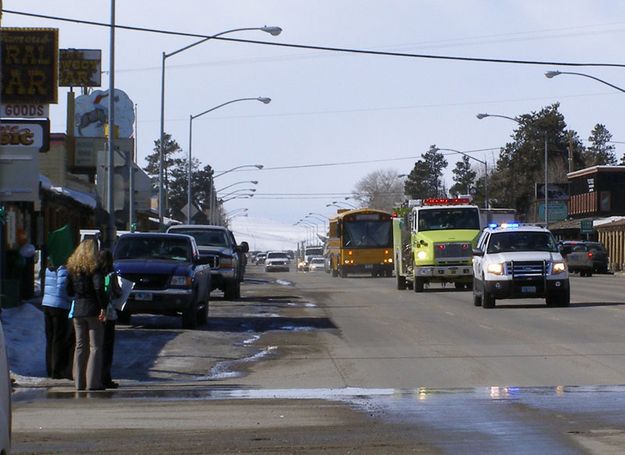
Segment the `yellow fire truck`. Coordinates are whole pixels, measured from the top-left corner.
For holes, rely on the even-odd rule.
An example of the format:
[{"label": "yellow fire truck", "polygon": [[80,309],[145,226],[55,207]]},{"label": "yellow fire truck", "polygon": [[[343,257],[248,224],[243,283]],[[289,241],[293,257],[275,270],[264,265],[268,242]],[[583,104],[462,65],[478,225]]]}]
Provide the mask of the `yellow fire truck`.
[{"label": "yellow fire truck", "polygon": [[426,283],[454,283],[456,289],[470,289],[472,285],[472,250],[475,246],[481,229],[480,222],[480,211],[478,207],[470,204],[470,200],[463,198],[432,198],[423,200],[410,201],[409,207],[396,209],[393,220],[393,235],[394,267],[397,285],[397,289],[411,288],[416,292],[423,292]]}]

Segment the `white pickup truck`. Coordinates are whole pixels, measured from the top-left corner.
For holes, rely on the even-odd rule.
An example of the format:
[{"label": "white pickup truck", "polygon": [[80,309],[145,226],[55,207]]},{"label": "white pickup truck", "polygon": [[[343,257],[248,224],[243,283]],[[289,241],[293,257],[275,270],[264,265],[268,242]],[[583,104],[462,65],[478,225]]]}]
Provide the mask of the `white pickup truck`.
[{"label": "white pickup truck", "polygon": [[548,306],[570,306],[570,294],[569,275],[567,265],[560,253],[556,242],[551,232],[542,227],[512,223],[494,227],[488,227],[483,231],[473,252],[473,271],[474,275],[473,294],[475,307],[493,308],[497,299],[532,298],[545,298]]}]

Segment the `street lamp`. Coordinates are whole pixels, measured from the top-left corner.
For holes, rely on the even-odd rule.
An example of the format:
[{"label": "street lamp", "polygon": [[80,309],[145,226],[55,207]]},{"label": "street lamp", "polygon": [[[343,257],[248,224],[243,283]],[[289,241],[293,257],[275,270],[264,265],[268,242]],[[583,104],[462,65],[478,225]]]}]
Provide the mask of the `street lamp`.
[{"label": "street lamp", "polygon": [[217,189],[217,193],[218,193],[226,189],[236,185],[246,183],[250,183],[256,185],[258,184],[258,181],[253,180],[249,180],[247,181],[241,181],[233,183],[218,190]]},{"label": "street lamp", "polygon": [[[212,176],[213,183],[216,178],[237,170],[247,168],[255,168],[259,170],[262,170],[264,166],[261,164],[247,164],[243,165],[240,165],[219,173],[219,174]],[[214,217],[214,211],[215,207],[214,206],[217,201],[216,195],[212,188],[211,184],[209,199],[209,205],[208,209],[209,213],[209,220],[212,220]]]},{"label": "street lamp", "polygon": [[160,133],[159,160],[159,229],[162,228],[163,222],[164,194],[163,182],[164,162],[165,111],[165,67],[166,59],[205,42],[211,39],[227,34],[235,32],[256,30],[265,32],[275,36],[279,35],[282,31],[281,27],[273,26],[265,26],[261,27],[256,27],[240,28],[228,30],[222,32],[211,36],[206,37],[198,41],[170,53],[162,52],[161,79]]},{"label": "street lamp", "polygon": [[[334,201],[331,203],[326,204],[326,207],[330,207],[333,206],[340,209],[347,209],[351,208],[347,204],[344,206],[338,205],[342,203],[338,201]],[[352,208],[356,208],[354,207],[352,207]]]},{"label": "street lamp", "polygon": [[348,208],[355,209],[358,207],[348,202],[344,201],[334,201],[330,204],[332,205],[343,204],[347,206]]},{"label": "street lamp", "polygon": [[329,219],[330,218],[326,216],[318,213],[313,212],[309,212],[305,217],[306,218],[312,217],[316,217],[316,219],[323,222],[324,224],[324,229],[326,225],[326,224]]},{"label": "street lamp", "polygon": [[192,193],[192,130],[193,120],[217,109],[233,103],[245,101],[258,101],[267,104],[271,102],[271,98],[263,97],[247,98],[241,98],[232,100],[221,104],[195,115],[190,115],[189,120],[189,136],[188,159],[188,174],[187,214],[187,224],[191,224],[191,215]]},{"label": "street lamp", "polygon": [[625,93],[625,89],[624,89],[594,76],[582,73],[574,72],[549,71],[548,71],[545,74],[546,77],[550,79],[554,77],[562,74],[569,75],[576,75],[581,76],[592,79],[606,85],[619,91]]},{"label": "street lamp", "polygon": [[233,195],[240,194],[247,192],[255,193],[257,189],[253,188],[243,188],[245,189],[240,189],[229,192],[220,196],[222,199],[226,197],[229,197]]},{"label": "street lamp", "polygon": [[258,170],[262,170],[264,166],[261,164],[245,164],[247,165],[242,165],[234,167],[225,171],[221,172],[213,177],[213,179],[214,179],[228,173],[241,169],[251,167],[257,168]]},{"label": "street lamp", "polygon": [[489,208],[488,197],[488,167],[487,162],[476,158],[464,152],[455,149],[445,148],[440,148],[436,147],[436,150],[444,151],[448,151],[460,154],[476,161],[484,165],[485,169],[484,190],[484,198],[485,196],[484,204],[484,208],[487,209]]},{"label": "street lamp", "polygon": [[[544,135],[544,201],[544,208],[545,226],[548,227],[549,225],[548,210],[548,150],[547,133],[545,130]],[[480,113],[476,115],[478,119],[482,119],[488,117],[495,117],[504,118],[515,122],[520,125],[521,123],[518,119],[511,117],[503,115],[492,114],[484,113]]]}]

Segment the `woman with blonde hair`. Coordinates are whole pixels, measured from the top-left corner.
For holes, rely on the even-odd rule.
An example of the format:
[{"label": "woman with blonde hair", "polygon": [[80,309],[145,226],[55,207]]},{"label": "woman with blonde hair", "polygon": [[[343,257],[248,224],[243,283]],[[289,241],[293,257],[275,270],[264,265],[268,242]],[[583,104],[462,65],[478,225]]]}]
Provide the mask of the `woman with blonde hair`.
[{"label": "woman with blonde hair", "polygon": [[102,365],[102,351],[104,331],[105,313],[108,300],[105,293],[104,276],[99,266],[98,259],[97,246],[94,240],[88,239],[80,243],[68,260],[67,267],[69,273],[67,281],[67,294],[74,299],[73,319],[76,339],[75,346],[73,373],[76,390],[103,390],[101,369]]}]

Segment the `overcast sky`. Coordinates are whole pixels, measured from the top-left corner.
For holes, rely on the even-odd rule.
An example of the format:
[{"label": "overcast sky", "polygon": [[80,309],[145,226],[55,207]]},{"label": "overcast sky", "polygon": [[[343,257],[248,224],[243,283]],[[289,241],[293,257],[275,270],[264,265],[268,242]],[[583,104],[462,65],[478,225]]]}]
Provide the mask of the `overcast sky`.
[{"label": "overcast sky", "polygon": [[[189,138],[189,117],[235,98],[264,96],[272,98],[272,103],[239,102],[210,113],[193,121],[193,155],[220,171],[244,164],[264,164],[263,171],[228,173],[217,180],[218,188],[243,180],[259,180],[256,197],[227,202],[227,211],[248,207],[250,220],[256,217],[292,224],[309,212],[334,213],[326,204],[349,194],[359,179],[378,169],[392,169],[406,174],[430,145],[461,150],[496,149],[473,154],[476,158],[492,162],[514,128],[513,122],[498,118],[475,119],[478,112],[517,116],[559,101],[567,124],[585,140],[596,123],[604,123],[616,141],[625,141],[625,94],[585,77],[566,75],[547,80],[543,72],[556,69],[586,73],[625,88],[625,68],[586,67],[582,68],[457,61],[350,54],[212,40],[167,59],[166,94],[166,129],[187,153]],[[287,0],[184,0],[176,2],[153,0],[149,2],[117,1],[117,24],[208,35],[235,28],[277,25],[285,31],[277,38],[255,30],[226,36],[274,42],[438,55],[539,61],[625,63],[625,2],[606,0],[465,0],[427,1],[317,0],[310,2]],[[121,30],[116,35],[116,87],[125,91],[138,107],[138,148],[141,167],[159,135],[161,56],[195,42],[195,38]],[[60,47],[103,49],[103,70],[109,66],[109,31],[105,28],[4,13],[3,26],[60,28]],[[78,1],[4,0],[4,9],[103,22],[110,22],[110,1]],[[51,109],[52,131],[65,131],[65,89],[59,89],[59,104]],[[447,186],[452,186],[451,171],[460,155],[448,155]],[[616,144],[619,159],[625,150],[624,144]],[[108,76],[104,74],[102,89],[108,88]]]}]

